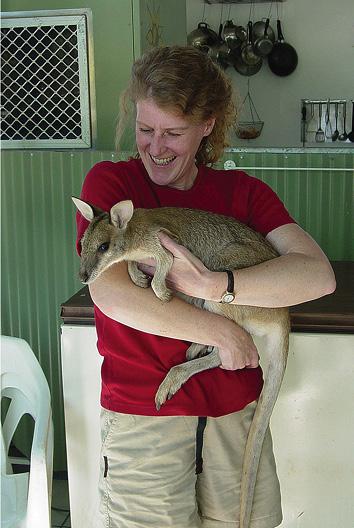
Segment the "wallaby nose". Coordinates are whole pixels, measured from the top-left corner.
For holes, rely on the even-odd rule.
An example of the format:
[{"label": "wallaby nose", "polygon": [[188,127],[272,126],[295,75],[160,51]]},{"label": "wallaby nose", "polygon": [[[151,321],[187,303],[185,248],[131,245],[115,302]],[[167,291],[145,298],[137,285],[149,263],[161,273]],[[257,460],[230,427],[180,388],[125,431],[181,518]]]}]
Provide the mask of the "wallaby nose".
[{"label": "wallaby nose", "polygon": [[88,272],[84,270],[80,270],[79,274],[79,278],[82,283],[86,284],[88,282],[89,276]]}]

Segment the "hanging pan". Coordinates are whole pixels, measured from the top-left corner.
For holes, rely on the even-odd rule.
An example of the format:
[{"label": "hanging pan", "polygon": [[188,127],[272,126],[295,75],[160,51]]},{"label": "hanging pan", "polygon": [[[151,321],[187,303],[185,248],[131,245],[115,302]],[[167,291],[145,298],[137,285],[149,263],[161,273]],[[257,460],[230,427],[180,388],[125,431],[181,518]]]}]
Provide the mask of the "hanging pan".
[{"label": "hanging pan", "polygon": [[284,41],[284,38],[282,33],[281,24],[280,20],[278,18],[277,23],[277,27],[278,39],[275,43],[271,52],[268,56],[268,63],[271,70],[275,75],[282,76],[287,76],[291,74],[296,68],[298,63],[298,56],[296,51],[294,47]]},{"label": "hanging pan", "polygon": [[253,34],[253,26],[251,21],[249,21],[247,29],[248,41],[242,44],[241,50],[241,54],[243,62],[249,65],[254,65],[262,62],[262,58],[255,53],[253,46],[252,38]]},{"label": "hanging pan", "polygon": [[236,54],[234,50],[233,55],[232,53],[233,65],[236,71],[240,74],[244,76],[248,76],[249,77],[254,75],[259,72],[262,66],[263,61],[261,59],[256,63],[252,65],[248,64],[244,62],[240,53]]},{"label": "hanging pan", "polygon": [[273,29],[269,26],[270,20],[268,17],[265,22],[263,21],[259,21],[254,24],[252,29],[252,33],[253,47],[254,51],[258,56],[265,57],[272,51],[275,40],[275,35]]}]

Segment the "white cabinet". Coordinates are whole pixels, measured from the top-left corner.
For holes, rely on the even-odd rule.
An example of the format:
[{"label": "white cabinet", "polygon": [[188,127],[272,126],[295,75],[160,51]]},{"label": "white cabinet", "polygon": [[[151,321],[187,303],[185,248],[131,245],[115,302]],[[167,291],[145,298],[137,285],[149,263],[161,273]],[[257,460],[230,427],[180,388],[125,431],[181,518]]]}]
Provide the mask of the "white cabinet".
[{"label": "white cabinet", "polygon": [[[282,389],[272,417],[272,427],[274,446],[281,486],[284,519],[281,528],[353,528],[354,522],[354,335],[291,333],[289,360]],[[94,326],[75,326],[63,325],[62,330],[62,361],[71,519],[72,528],[95,527],[98,502],[97,487],[100,450],[99,400],[100,392],[100,369],[101,359],[96,349],[96,332]]]}]

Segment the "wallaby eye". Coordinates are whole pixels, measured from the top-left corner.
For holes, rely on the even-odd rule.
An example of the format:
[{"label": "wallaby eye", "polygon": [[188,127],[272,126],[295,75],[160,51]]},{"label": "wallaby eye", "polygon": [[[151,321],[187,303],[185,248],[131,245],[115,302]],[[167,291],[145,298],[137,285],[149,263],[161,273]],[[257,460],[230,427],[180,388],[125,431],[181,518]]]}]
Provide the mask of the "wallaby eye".
[{"label": "wallaby eye", "polygon": [[102,244],[98,247],[98,251],[102,253],[106,252],[108,250],[109,246],[109,242],[106,242]]}]

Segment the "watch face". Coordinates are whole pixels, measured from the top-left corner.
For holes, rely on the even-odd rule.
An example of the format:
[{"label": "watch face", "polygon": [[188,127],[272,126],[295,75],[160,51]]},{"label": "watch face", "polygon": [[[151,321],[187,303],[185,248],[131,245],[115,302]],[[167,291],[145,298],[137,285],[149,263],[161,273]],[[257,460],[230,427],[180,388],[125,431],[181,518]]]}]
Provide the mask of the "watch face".
[{"label": "watch face", "polygon": [[230,303],[234,300],[235,296],[233,293],[225,293],[222,299],[223,304],[224,303]]}]

